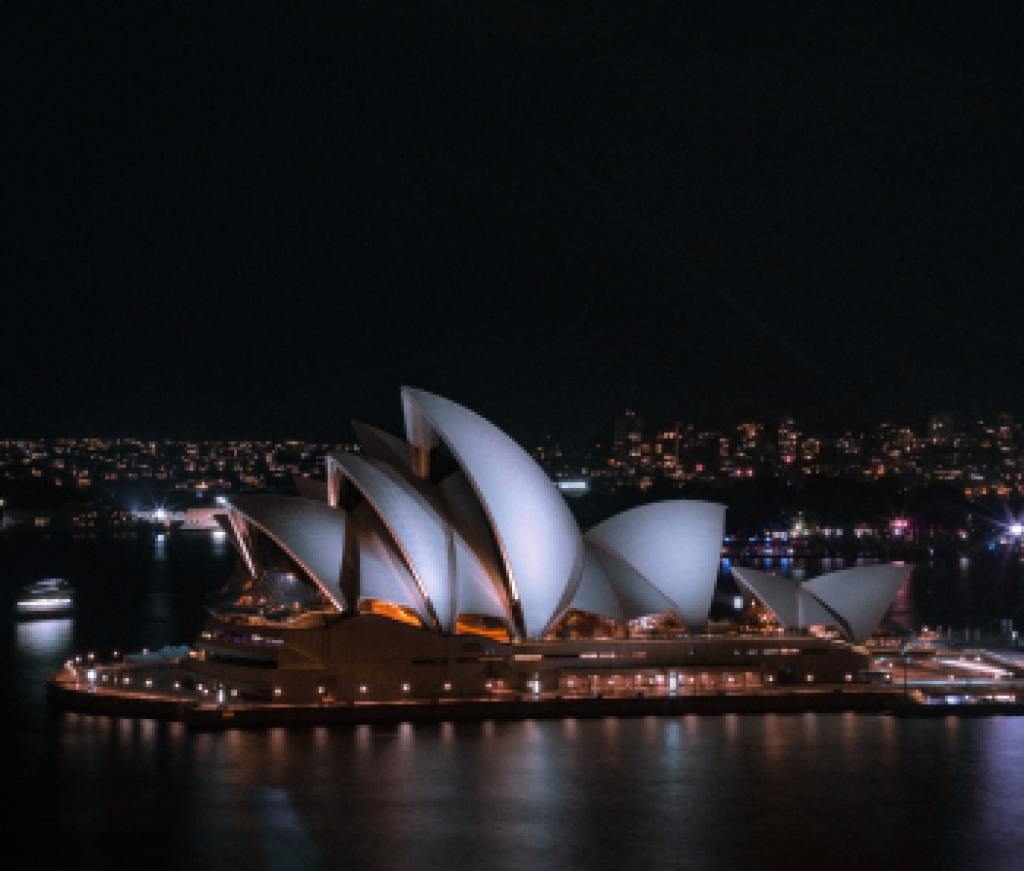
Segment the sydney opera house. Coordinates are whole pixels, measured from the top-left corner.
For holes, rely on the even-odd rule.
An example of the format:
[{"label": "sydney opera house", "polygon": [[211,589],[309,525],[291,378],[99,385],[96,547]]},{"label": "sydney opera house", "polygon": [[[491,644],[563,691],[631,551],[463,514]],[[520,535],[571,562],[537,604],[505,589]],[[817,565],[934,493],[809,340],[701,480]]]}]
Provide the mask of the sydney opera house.
[{"label": "sydney opera house", "polygon": [[229,500],[221,521],[239,555],[238,587],[231,603],[216,610],[185,662],[185,681],[202,692],[214,691],[240,701],[346,702],[543,695],[670,694],[710,690],[861,681],[868,657],[862,645],[878,624],[908,570],[890,566],[854,568],[800,583],[741,568],[734,575],[775,621],[768,632],[709,625],[724,528],[725,506],[699,501],[668,500],[624,511],[583,532],[557,489],[526,451],[490,422],[448,399],[407,387],[402,392],[405,439],[356,423],[361,452],[329,456],[325,482],[299,481],[299,496],[239,495]]}]

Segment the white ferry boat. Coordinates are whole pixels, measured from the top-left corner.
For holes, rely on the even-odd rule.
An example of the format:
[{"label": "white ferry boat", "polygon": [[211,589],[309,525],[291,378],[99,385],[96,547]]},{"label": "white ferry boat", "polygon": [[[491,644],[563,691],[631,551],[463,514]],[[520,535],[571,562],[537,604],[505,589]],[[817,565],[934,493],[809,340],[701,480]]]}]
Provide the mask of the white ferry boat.
[{"label": "white ferry boat", "polygon": [[74,607],[74,592],[67,580],[59,578],[47,578],[24,587],[16,602],[16,612],[21,617],[39,617],[62,616],[71,612]]}]

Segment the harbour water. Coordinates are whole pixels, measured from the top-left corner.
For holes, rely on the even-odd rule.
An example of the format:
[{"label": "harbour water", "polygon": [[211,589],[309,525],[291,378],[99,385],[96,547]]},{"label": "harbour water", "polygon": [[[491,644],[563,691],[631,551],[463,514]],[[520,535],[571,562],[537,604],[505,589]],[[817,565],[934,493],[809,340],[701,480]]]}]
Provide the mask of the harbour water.
[{"label": "harbour water", "polygon": [[[188,641],[203,622],[203,597],[219,586],[234,564],[229,546],[200,533],[175,533],[159,543],[151,538],[83,541],[10,540],[0,543],[0,574],[5,615],[20,585],[43,575],[66,575],[77,587],[75,617],[17,623],[10,615],[0,625],[0,651],[7,688],[3,726],[5,782],[15,806],[7,812],[8,846],[40,867],[405,868],[811,868],[1020,868],[1024,851],[1024,717],[913,719],[859,715],[738,716],[539,721],[190,733],[180,725],[47,712],[44,677],[72,652],[129,650]],[[942,602],[963,599],[983,617],[994,590],[1017,590],[1017,574],[974,584],[957,564],[923,569],[915,589],[954,590],[922,598],[935,623],[945,621]]]}]

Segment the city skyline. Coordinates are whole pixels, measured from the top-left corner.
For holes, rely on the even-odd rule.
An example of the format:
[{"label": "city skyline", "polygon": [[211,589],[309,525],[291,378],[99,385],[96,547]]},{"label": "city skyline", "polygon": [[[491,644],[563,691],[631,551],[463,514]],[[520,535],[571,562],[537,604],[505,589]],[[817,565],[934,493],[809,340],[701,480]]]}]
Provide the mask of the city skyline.
[{"label": "city skyline", "polygon": [[[872,535],[908,544],[927,528],[932,541],[966,542],[968,537],[1020,537],[1008,530],[1022,522],[1019,505],[1024,494],[1024,428],[1005,412],[992,421],[958,421],[947,413],[932,415],[922,430],[883,424],[869,431],[828,436],[803,428],[790,416],[773,426],[750,421],[716,430],[681,424],[649,425],[631,411],[610,422],[602,441],[574,446],[549,440],[527,450],[583,519],[616,503],[620,508],[664,498],[711,498],[733,506],[736,512],[730,530],[790,531],[798,538],[819,534],[839,539]],[[0,439],[0,496],[4,527],[52,529],[125,528],[160,520],[151,516],[157,509],[180,521],[186,508],[212,506],[240,492],[303,493],[323,482],[332,454],[358,452],[369,428],[357,423],[358,441],[324,443],[299,440],[222,439],[206,440],[110,438]],[[395,438],[371,427],[380,438]]]},{"label": "city skyline", "polygon": [[1024,169],[1022,4],[611,2],[110,0],[12,4],[7,24],[0,384],[0,651],[13,855],[47,868],[485,869],[1020,868],[1024,847]]}]

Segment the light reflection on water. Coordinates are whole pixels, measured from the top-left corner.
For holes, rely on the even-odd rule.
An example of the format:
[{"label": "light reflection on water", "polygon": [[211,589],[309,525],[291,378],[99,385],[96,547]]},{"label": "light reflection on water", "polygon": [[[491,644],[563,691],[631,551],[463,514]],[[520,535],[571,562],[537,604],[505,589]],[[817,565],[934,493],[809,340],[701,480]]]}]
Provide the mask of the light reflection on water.
[{"label": "light reflection on water", "polygon": [[[1024,769],[1024,718],[997,718],[991,723],[994,739],[981,743],[979,783],[979,805],[973,811],[985,842],[995,845],[999,862],[1010,868],[1015,861],[1020,868],[1021,853],[1019,849],[1024,808],[1021,773]],[[1006,794],[1016,795],[1016,805],[1009,808],[1003,804]]]},{"label": "light reflection on water", "polygon": [[[41,680],[71,652],[120,646],[133,633],[139,645],[190,638],[202,618],[202,596],[224,579],[195,556],[200,544],[171,539],[158,563],[96,561],[91,582],[78,570],[53,570],[80,579],[78,618],[10,624],[5,645],[17,682],[16,729],[5,733],[9,788],[21,798],[11,825],[42,867],[122,866],[127,855],[137,867],[303,867],[498,869],[508,868],[739,867],[840,867],[1015,867],[1024,816],[1024,718],[901,720],[890,717],[787,715],[532,721],[192,733],[179,724],[74,715],[46,717]],[[138,546],[152,562],[153,545]]]},{"label": "light reflection on water", "polygon": [[[971,855],[988,867],[1002,867],[1011,845],[1024,846],[1019,824],[1024,808],[1024,719],[914,720],[843,714],[608,719],[473,723],[190,733],[179,725],[67,714],[51,737],[68,842],[99,849],[120,830],[120,818],[146,813],[145,838],[183,864],[202,859],[234,866],[292,867],[290,856],[315,869],[342,854],[351,867],[545,868],[556,867],[677,866],[682,855],[687,867],[810,867],[841,838],[858,849],[831,855],[829,867],[954,867]],[[45,808],[24,808],[28,828],[45,825]]]},{"label": "light reflection on water", "polygon": [[49,619],[27,620],[18,622],[15,628],[15,641],[19,657],[42,658],[50,662],[59,662],[71,652],[71,643],[74,623],[70,617],[59,619]]}]

